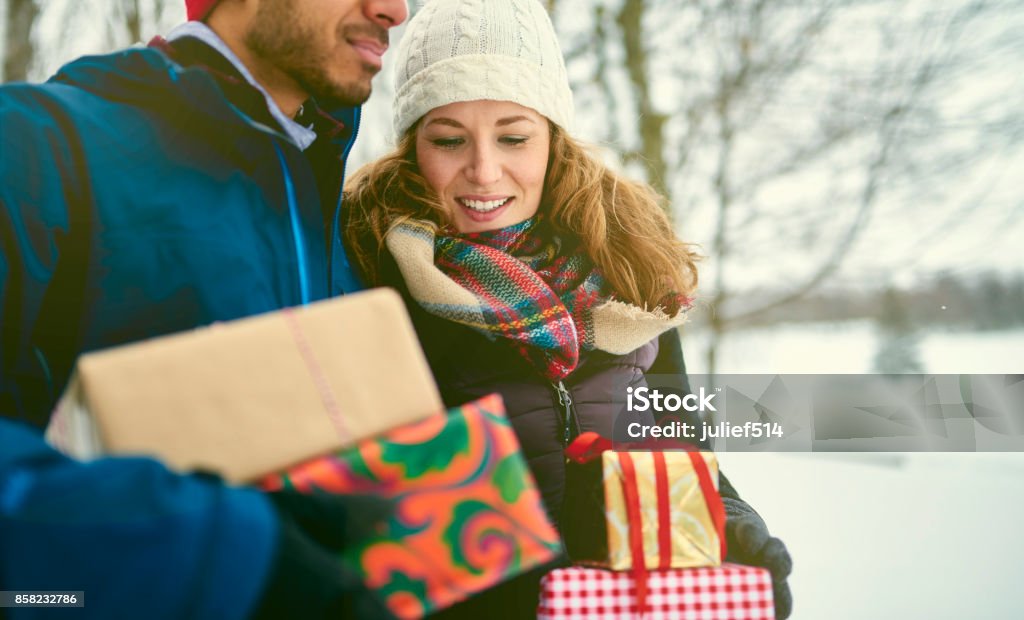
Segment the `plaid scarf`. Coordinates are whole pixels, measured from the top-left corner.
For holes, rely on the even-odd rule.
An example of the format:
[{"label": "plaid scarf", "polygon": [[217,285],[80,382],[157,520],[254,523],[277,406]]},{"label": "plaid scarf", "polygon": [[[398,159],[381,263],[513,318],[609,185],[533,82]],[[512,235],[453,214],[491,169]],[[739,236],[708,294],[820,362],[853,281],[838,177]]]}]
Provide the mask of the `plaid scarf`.
[{"label": "plaid scarf", "polygon": [[481,302],[483,322],[470,326],[493,336],[507,339],[514,348],[545,376],[552,380],[562,379],[572,372],[578,363],[580,351],[593,349],[593,323],[590,308],[610,294],[605,281],[588,257],[577,247],[564,247],[564,242],[535,217],[521,223],[497,230],[456,236],[437,236],[434,241],[436,266],[459,285],[473,294]]},{"label": "plaid scarf", "polygon": [[[577,242],[558,236],[541,217],[493,231],[456,235],[436,234],[434,225],[410,220],[393,228],[387,235],[387,244],[414,299],[430,313],[470,327],[492,338],[502,338],[544,376],[555,382],[568,376],[579,364],[580,352],[597,348],[615,353],[627,353],[674,325],[682,324],[685,314],[675,309],[673,318],[658,310],[653,313],[613,300],[611,289],[594,264]],[[595,311],[602,312],[600,322],[606,333],[603,339],[595,327]]]}]

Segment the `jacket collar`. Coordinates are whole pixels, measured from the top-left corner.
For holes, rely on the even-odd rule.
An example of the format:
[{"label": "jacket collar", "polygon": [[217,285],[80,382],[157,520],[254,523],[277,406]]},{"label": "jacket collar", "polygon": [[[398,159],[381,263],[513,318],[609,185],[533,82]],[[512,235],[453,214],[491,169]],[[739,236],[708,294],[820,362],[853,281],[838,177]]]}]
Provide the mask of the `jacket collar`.
[{"label": "jacket collar", "polygon": [[[209,74],[215,80],[225,96],[241,113],[252,121],[281,133],[299,148],[305,150],[316,138],[323,138],[334,144],[338,152],[347,154],[355,137],[360,114],[358,107],[342,108],[328,111],[320,107],[314,99],[307,100],[297,121],[289,120],[258,85],[251,82],[247,71],[244,75],[236,64],[203,39],[184,33],[170,41],[158,36],[150,40],[149,47],[161,52],[173,62],[185,69],[199,69]],[[289,124],[309,134],[308,139],[296,139],[294,134],[286,129]]]},{"label": "jacket collar", "polygon": [[179,39],[189,37],[200,40],[215,51],[232,65],[236,74],[240,76],[263,95],[269,112],[278,125],[292,140],[301,150],[305,150],[317,138],[316,134],[312,129],[297,122],[285,114],[266,90],[255,79],[241,60],[220,37],[217,33],[204,23],[199,21],[190,21],[173,29],[167,36],[167,41],[172,44]]}]

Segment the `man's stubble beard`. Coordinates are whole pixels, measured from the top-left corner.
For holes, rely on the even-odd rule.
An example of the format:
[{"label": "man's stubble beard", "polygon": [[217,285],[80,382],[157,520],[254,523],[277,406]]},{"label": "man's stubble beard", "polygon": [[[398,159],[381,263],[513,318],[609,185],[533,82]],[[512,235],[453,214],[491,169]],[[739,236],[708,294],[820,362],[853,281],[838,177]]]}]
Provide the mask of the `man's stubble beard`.
[{"label": "man's stubble beard", "polygon": [[[300,16],[287,0],[265,0],[260,7],[243,41],[250,51],[264,62],[287,75],[322,105],[329,107],[341,106],[348,107],[359,106],[367,100],[371,92],[370,78],[378,69],[355,59],[352,63],[352,72],[360,75],[343,76],[340,81],[335,81],[328,70],[331,62],[337,62],[331,55],[332,49],[316,49],[316,33],[300,23]],[[346,27],[342,26],[336,36],[336,45],[346,45]]]}]

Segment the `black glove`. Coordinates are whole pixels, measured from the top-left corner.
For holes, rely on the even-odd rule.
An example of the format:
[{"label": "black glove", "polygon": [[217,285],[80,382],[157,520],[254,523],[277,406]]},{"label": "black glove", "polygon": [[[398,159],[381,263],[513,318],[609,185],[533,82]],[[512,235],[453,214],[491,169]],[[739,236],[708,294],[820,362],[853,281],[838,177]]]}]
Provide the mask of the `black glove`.
[{"label": "black glove", "polygon": [[368,496],[347,496],[322,493],[302,494],[291,490],[268,494],[281,520],[280,543],[267,587],[253,617],[258,620],[294,617],[344,619],[393,619],[392,615],[376,595],[366,588],[360,575],[343,564],[338,557],[338,552],[353,541],[366,537],[382,526],[393,510],[393,503],[389,500]]},{"label": "black glove", "polygon": [[792,596],[786,580],[792,569],[792,560],[784,543],[779,539],[771,536],[763,519],[744,501],[728,497],[722,497],[726,513],[726,540],[728,548],[727,561],[746,565],[766,568],[772,575],[775,616],[778,620],[788,618],[792,609]]},{"label": "black glove", "polygon": [[315,541],[331,550],[336,551],[378,533],[395,510],[395,500],[371,495],[340,495],[319,491],[304,493],[288,490],[284,490],[267,494],[282,517],[288,517],[305,533]]}]

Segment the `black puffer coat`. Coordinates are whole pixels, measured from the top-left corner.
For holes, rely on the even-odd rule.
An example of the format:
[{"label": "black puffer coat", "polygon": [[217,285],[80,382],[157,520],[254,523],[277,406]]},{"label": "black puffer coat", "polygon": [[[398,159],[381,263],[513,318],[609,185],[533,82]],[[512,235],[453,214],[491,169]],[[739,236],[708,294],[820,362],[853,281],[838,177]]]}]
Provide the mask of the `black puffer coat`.
[{"label": "black puffer coat", "polygon": [[[395,262],[389,257],[381,269],[382,283],[397,289],[402,294],[446,407],[454,407],[495,392],[502,396],[507,413],[553,522],[559,526],[565,486],[565,458],[562,450],[581,432],[592,431],[611,439],[628,440],[625,427],[634,420],[651,425],[654,420],[649,413],[626,412],[627,387],[646,387],[648,374],[671,375],[672,389],[684,393],[689,392],[678,333],[672,330],[624,355],[616,355],[598,350],[582,352],[578,367],[562,382],[550,382],[506,341],[491,339],[474,329],[427,312],[410,296]],[[692,424],[700,421],[695,418],[683,420]]]},{"label": "black puffer coat", "polygon": [[[599,351],[583,353],[578,368],[562,382],[564,391],[544,377],[507,343],[490,339],[475,330],[428,313],[411,298],[394,263],[390,259],[382,267],[383,284],[394,287],[402,293],[446,406],[456,406],[496,391],[503,397],[507,412],[553,522],[559,527],[565,488],[565,445],[581,432],[594,431],[606,437],[625,439],[625,428],[631,421],[652,422],[652,418],[626,412],[626,388],[647,385],[648,376],[658,374],[660,385],[683,394],[690,393],[679,337],[674,329],[622,356]],[[478,618],[517,619],[535,618],[540,577],[552,567],[548,566],[531,572],[433,616],[447,620]],[[739,497],[723,476],[719,488],[724,496]],[[697,418],[682,420],[695,425]]]},{"label": "black puffer coat", "polygon": [[553,522],[559,524],[565,481],[564,447],[581,432],[594,431],[605,437],[624,436],[625,425],[632,421],[654,422],[649,415],[626,413],[626,387],[646,385],[646,376],[659,357],[659,348],[671,349],[673,339],[678,349],[678,335],[672,332],[627,354],[618,356],[599,351],[585,352],[577,369],[559,385],[546,379],[506,342],[494,341],[467,327],[432,315],[410,303],[413,321],[446,405],[451,407],[497,391],[503,397],[508,415]]}]

